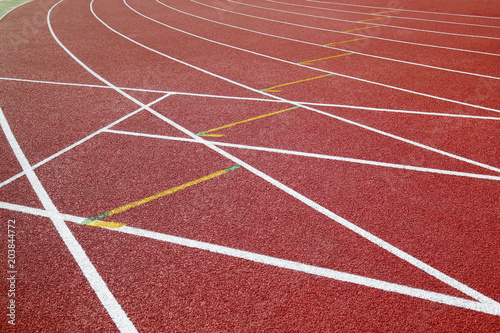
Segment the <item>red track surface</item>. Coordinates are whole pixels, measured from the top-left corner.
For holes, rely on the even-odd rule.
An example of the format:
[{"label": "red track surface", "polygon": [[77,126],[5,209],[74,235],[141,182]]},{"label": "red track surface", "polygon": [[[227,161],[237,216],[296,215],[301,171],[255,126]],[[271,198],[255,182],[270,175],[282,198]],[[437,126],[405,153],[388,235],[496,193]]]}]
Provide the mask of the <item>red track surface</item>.
[{"label": "red track surface", "polygon": [[[492,1],[350,1],[351,6],[325,1],[287,0],[269,1],[93,0],[35,0],[13,10],[0,20],[0,121],[5,135],[0,135],[0,202],[2,265],[1,331],[32,332],[135,332],[388,332],[497,332],[500,328],[500,69],[500,8]],[[127,224],[117,229],[78,225],[84,220],[238,164],[243,167],[100,220]],[[346,33],[340,32],[369,26],[359,20],[387,25]],[[8,268],[8,254],[15,244],[15,266]],[[12,299],[16,305],[14,322],[7,316]],[[8,221],[15,219],[15,238],[8,234]],[[207,133],[213,137],[194,134],[230,125]],[[344,41],[335,48],[322,45]],[[422,32],[397,27],[443,32]],[[14,286],[6,278],[15,275]],[[260,117],[296,106],[281,113]],[[342,19],[337,21],[310,15]]]}]

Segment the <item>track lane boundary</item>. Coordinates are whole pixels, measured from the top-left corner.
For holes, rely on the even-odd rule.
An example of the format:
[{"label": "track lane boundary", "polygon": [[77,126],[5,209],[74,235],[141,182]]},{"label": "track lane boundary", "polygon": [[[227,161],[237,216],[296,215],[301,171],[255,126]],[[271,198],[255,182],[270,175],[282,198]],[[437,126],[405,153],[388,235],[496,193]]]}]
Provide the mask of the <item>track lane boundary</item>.
[{"label": "track lane boundary", "polygon": [[[377,24],[377,26],[390,28],[429,33],[448,35],[460,37],[500,40],[500,37],[496,37],[476,35],[470,35],[453,33],[438,31],[429,30],[412,28],[390,25],[384,24]],[[249,4],[232,0],[226,0],[226,1],[239,4],[257,8],[281,12],[296,15],[305,16],[324,19],[337,21],[346,22],[357,24],[365,24],[374,25],[369,22],[353,21],[316,15],[300,13],[296,12],[277,9],[272,8],[268,7],[263,7]]]},{"label": "track lane boundary", "polygon": [[[255,146],[231,143],[215,141],[209,141],[213,144],[217,146],[229,147],[243,149],[269,152],[290,155],[332,160],[337,161],[382,167],[432,173],[447,175],[491,180],[500,181],[500,176],[496,176],[484,174],[478,174],[456,171],[431,168],[421,167],[409,165],[368,160],[322,154],[305,152],[259,146]],[[118,134],[141,137],[145,137],[158,139],[197,143],[201,143],[196,140],[187,138],[177,137],[144,133],[134,132],[119,130],[108,129],[103,132]]]},{"label": "track lane boundary", "polygon": [[392,42],[426,47],[436,48],[457,51],[463,52],[480,54],[492,56],[500,56],[500,54],[493,53],[473,50],[450,47],[428,44],[418,43],[405,41],[394,39],[386,38],[375,36],[369,36],[350,32],[348,33],[342,31],[316,27],[309,26],[283,21],[271,19],[242,13],[233,11],[227,10],[223,8],[207,5],[194,0],[190,0],[191,2],[195,2],[206,6],[214,8],[218,10],[233,13],[239,15],[272,22],[300,27],[315,30],[346,34],[354,36],[374,39]]},{"label": "track lane boundary", "polygon": [[310,2],[330,4],[337,5],[349,6],[362,7],[378,9],[390,10],[394,10],[410,12],[414,12],[430,14],[437,15],[447,15],[454,16],[471,17],[485,19],[496,19],[496,20],[500,19],[499,17],[482,16],[476,15],[459,14],[455,13],[436,12],[424,11],[395,8],[381,7],[380,7],[361,5],[341,3],[327,2],[323,1],[311,0],[305,0],[309,2]]},{"label": "track lane boundary", "polygon": [[[493,76],[475,73],[451,69],[418,63],[408,61],[385,57],[349,50],[331,46],[327,46],[330,44],[318,44],[310,42],[271,34],[257,31],[213,20],[190,13],[182,11],[173,7],[169,6],[158,0],[155,1],[167,7],[182,13],[188,15],[217,24],[253,33],[271,37],[275,38],[282,39],[304,44],[341,51],[368,57],[389,61],[392,61],[400,63],[440,70],[456,73],[469,75],[486,78],[500,80],[500,77]],[[191,2],[198,3],[203,6],[203,4],[196,1],[191,0]]]}]

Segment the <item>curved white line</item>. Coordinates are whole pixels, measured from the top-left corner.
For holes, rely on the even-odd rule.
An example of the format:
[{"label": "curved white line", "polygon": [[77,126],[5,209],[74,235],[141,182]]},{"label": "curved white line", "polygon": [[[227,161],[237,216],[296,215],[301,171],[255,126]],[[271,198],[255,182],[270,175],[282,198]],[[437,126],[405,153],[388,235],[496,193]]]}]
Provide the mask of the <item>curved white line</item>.
[{"label": "curved white line", "polygon": [[[206,38],[174,27],[157,20],[151,18],[137,11],[128,5],[127,1],[123,0],[126,5],[133,11],[147,19],[171,29],[196,38],[216,44],[248,53],[273,60],[308,69],[326,74],[330,74],[341,77],[375,85],[408,93],[430,98],[448,102],[461,105],[495,112],[500,113],[500,110],[483,106],[473,104],[454,100],[411,90],[377,82],[343,74],[321,69],[316,68],[300,64],[263,54],[231,45]],[[172,9],[172,10],[176,10],[176,9],[164,4],[163,5]]]},{"label": "curved white line", "polygon": [[[213,20],[190,13],[186,12],[180,10],[167,5],[160,1],[156,0],[159,3],[167,7],[175,10],[181,13],[195,17],[206,21],[240,30],[271,37],[295,42],[319,47],[337,50],[368,57],[389,61],[392,61],[405,64],[423,67],[439,70],[468,75],[486,78],[500,80],[500,77],[486,75],[445,68],[407,61],[379,56],[350,50],[337,47],[328,46],[324,45],[301,40],[280,36],[244,28],[237,26]],[[192,0],[192,2],[202,5],[204,4]],[[208,6],[207,7],[215,8],[217,7]]]},{"label": "curved white line", "polygon": [[500,37],[496,37],[476,35],[470,35],[453,33],[437,31],[421,29],[405,27],[390,25],[386,24],[365,22],[353,21],[323,16],[308,14],[301,13],[289,11],[281,10],[268,7],[263,7],[244,3],[232,0],[226,0],[229,2],[267,10],[269,10],[291,14],[295,15],[311,17],[324,19],[350,23],[371,25],[375,25],[379,26],[405,30],[422,32],[438,34],[456,36],[460,37],[477,38],[497,40],[500,40]]},{"label": "curved white line", "polygon": [[328,8],[324,7],[312,6],[303,5],[291,3],[280,2],[273,0],[265,0],[265,1],[288,5],[293,6],[323,10],[338,12],[352,13],[365,15],[385,17],[398,19],[409,20],[423,21],[428,22],[440,23],[456,25],[471,26],[478,27],[493,28],[500,29],[500,26],[496,26],[479,24],[468,23],[460,22],[446,21],[427,19],[420,18],[399,16],[380,14],[376,14],[364,12],[360,12],[344,10]]},{"label": "curved white line", "polygon": [[473,50],[450,47],[428,44],[418,43],[399,40],[386,38],[375,36],[371,36],[354,33],[346,33],[341,31],[303,25],[284,21],[275,20],[253,15],[246,14],[234,11],[228,10],[218,7],[211,6],[194,0],[189,1],[195,2],[201,5],[214,8],[218,10],[227,12],[239,15],[253,18],[266,21],[272,22],[304,28],[314,30],[324,31],[328,32],[341,33],[354,36],[365,37],[380,40],[404,44],[412,45],[435,48],[449,50],[471,53],[487,55],[494,56],[500,56],[500,54],[493,53]]},{"label": "curved white line", "polygon": [[377,9],[392,10],[396,10],[408,12],[425,13],[425,14],[440,15],[456,16],[463,17],[469,17],[485,19],[496,19],[496,20],[500,19],[499,17],[482,16],[476,15],[461,14],[455,13],[437,12],[425,11],[396,8],[380,7],[361,5],[341,3],[330,2],[313,0],[307,0],[305,1],[311,2],[328,4],[348,6],[357,7],[370,8]]}]

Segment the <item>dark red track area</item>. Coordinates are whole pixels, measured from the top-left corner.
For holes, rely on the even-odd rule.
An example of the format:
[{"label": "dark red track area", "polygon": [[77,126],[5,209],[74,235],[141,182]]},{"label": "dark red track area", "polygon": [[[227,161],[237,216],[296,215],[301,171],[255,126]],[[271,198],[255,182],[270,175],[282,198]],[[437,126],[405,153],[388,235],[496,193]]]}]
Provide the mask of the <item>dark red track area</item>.
[{"label": "dark red track area", "polygon": [[[400,1],[396,2],[356,0],[346,3],[298,0],[257,1],[101,0],[35,0],[13,10],[0,20],[0,100],[2,133],[0,137],[0,250],[5,253],[15,245],[15,273],[10,272],[4,255],[0,301],[3,310],[15,298],[15,325],[2,312],[0,330],[9,332],[72,331],[177,332],[497,332],[500,327],[500,209],[500,101],[499,97],[500,13],[491,1]],[[98,220],[127,224],[117,230],[76,224],[87,219],[184,184],[186,188]],[[456,36],[382,26],[346,33],[341,31],[368,26],[358,21],[379,18],[384,7],[390,17],[367,22],[491,38]],[[16,296],[8,295],[10,275],[16,274]],[[16,219],[15,242],[6,225]],[[106,287],[116,305],[100,298]],[[326,16],[353,22],[343,22],[296,14]],[[207,180],[206,176],[225,169],[229,172]],[[345,41],[334,48],[321,45]],[[81,265],[82,255],[93,267]],[[91,280],[93,268],[100,281]]]}]

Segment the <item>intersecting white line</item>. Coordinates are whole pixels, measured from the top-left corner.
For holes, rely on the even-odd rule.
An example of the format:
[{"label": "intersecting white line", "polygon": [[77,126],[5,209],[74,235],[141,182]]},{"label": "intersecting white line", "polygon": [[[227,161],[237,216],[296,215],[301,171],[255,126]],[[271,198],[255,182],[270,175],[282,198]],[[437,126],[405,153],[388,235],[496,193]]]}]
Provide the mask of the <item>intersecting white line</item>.
[{"label": "intersecting white line", "polygon": [[396,8],[380,7],[361,5],[355,4],[339,3],[322,1],[312,0],[307,0],[305,1],[311,2],[328,4],[359,7],[378,9],[395,10],[410,12],[424,13],[428,14],[437,15],[445,15],[452,16],[467,17],[471,17],[485,19],[493,19],[497,20],[500,19],[500,17],[483,16],[452,13],[440,12],[425,11]]},{"label": "intersecting white line", "polygon": [[[286,37],[271,34],[249,29],[213,20],[180,10],[176,8],[169,6],[158,0],[155,1],[167,7],[187,15],[220,25],[227,26],[232,28],[257,34],[304,44],[328,49],[332,49],[351,53],[366,57],[401,63],[414,66],[418,66],[428,68],[450,72],[474,76],[492,79],[500,80],[500,77],[498,77],[487,75],[469,72],[434,66],[425,64],[407,61],[364,53],[327,45],[323,44],[319,44],[307,41]],[[190,1],[207,7],[213,8],[217,10],[217,7],[210,6],[193,0]]]},{"label": "intersecting white line", "polygon": [[311,17],[337,21],[353,23],[360,24],[375,24],[382,27],[388,27],[396,29],[401,29],[405,30],[423,32],[430,33],[447,35],[463,37],[472,38],[490,39],[495,40],[500,40],[500,37],[496,37],[477,35],[469,35],[438,31],[421,29],[390,25],[378,23],[362,22],[348,20],[323,16],[302,13],[290,11],[276,9],[269,7],[264,7],[240,2],[232,0],[226,0],[229,2],[252,7],[291,14]]},{"label": "intersecting white line", "polygon": [[[170,243],[186,247],[198,249],[258,263],[327,278],[343,282],[351,283],[363,286],[400,294],[421,299],[448,305],[464,308],[494,315],[500,315],[500,309],[492,305],[444,294],[398,284],[354,274],[288,260],[215,244],[166,234],[138,228],[127,226],[114,229],[108,229],[108,230]],[[5,209],[45,217],[50,217],[46,210],[4,202],[0,202],[0,209]],[[86,218],[67,214],[62,214],[64,220],[80,224]],[[88,226],[83,228],[92,228]]]},{"label": "intersecting white line", "polygon": [[137,332],[134,326],[123,310],[90,260],[81,246],[65,223],[63,218],[50,198],[28,161],[13,134],[1,108],[0,109],[0,125],[16,157],[27,177],[31,185],[46,211],[48,216],[52,221],[54,226],[85,277],[101,302],[119,329],[124,332]]},{"label": "intersecting white line", "polygon": [[205,6],[216,8],[218,10],[233,13],[238,15],[245,16],[261,20],[273,22],[315,30],[331,32],[363,37],[368,37],[374,39],[399,43],[412,45],[442,49],[456,51],[472,53],[494,56],[500,56],[499,54],[488,52],[465,49],[435,45],[412,42],[394,39],[379,37],[381,36],[369,36],[352,32],[347,33],[342,31],[323,28],[310,26],[266,18],[258,16],[246,14],[234,11],[227,10],[219,7],[215,7],[205,4],[199,2],[194,0],[190,1],[195,2]]},{"label": "intersecting white line", "polygon": [[[72,144],[52,155],[39,162],[32,166],[33,170],[61,155],[85,142],[102,132],[112,127],[145,109],[142,105],[140,108],[124,116],[102,128],[92,133],[80,140]],[[0,188],[25,175],[24,171],[19,173],[0,183]],[[167,93],[163,96],[146,105],[147,106],[151,106],[171,95]]]},{"label": "intersecting white line", "polygon": [[[500,117],[479,116],[464,114],[442,113],[422,111],[402,110],[398,109],[382,108],[362,106],[342,104],[322,103],[289,100],[293,105],[306,105],[328,107],[365,110],[371,111],[421,115],[447,117],[464,118],[488,120],[500,120]],[[269,102],[280,103],[284,103],[284,102],[275,98],[260,98],[220,95],[207,94],[187,92],[158,90],[137,88],[123,87],[118,87],[118,89],[129,91],[149,92],[174,95],[189,96],[213,98]],[[111,87],[103,85],[95,85],[75,83],[71,83],[48,81],[13,78],[0,77],[1,80],[38,83],[47,84],[62,85],[88,87],[96,88],[111,89]]]},{"label": "intersecting white line", "polygon": [[[410,20],[430,22],[458,25],[491,28],[500,28],[500,26],[479,24],[459,22],[449,21],[445,21],[428,19],[411,17],[399,16],[373,13],[365,12],[360,12],[345,10],[336,9],[323,7],[302,5],[298,4],[290,3],[285,3],[288,5],[324,10],[330,11],[351,13],[358,14],[384,17],[400,19],[406,20]],[[285,4],[284,2],[280,2],[268,0],[265,1],[274,2]]]},{"label": "intersecting white line", "polygon": [[[304,152],[281,149],[275,148],[255,146],[214,141],[209,141],[213,144],[217,146],[229,147],[243,149],[269,152],[282,154],[331,160],[352,163],[407,170],[455,176],[491,180],[498,181],[500,180],[500,176],[496,176],[483,174],[478,174],[463,172],[439,169],[422,167],[407,165],[375,161],[352,158],[322,154]],[[196,143],[202,143],[197,140],[180,137],[176,137],[144,133],[108,129],[103,132],[132,136],[152,138],[166,140],[178,141]]]}]

